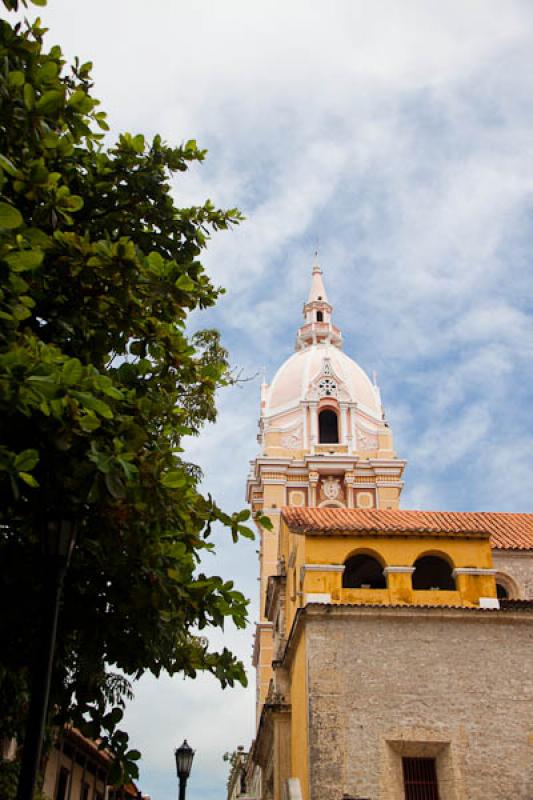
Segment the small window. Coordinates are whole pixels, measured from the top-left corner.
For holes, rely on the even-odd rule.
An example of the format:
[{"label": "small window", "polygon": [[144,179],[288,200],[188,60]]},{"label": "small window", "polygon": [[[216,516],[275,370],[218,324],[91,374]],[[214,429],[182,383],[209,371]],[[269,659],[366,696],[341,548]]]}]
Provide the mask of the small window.
[{"label": "small window", "polygon": [[406,758],[402,758],[405,800],[439,800],[435,758]]},{"label": "small window", "polygon": [[64,800],[67,796],[67,792],[69,780],[69,770],[64,767],[61,767],[58,780],[56,793],[55,800]]},{"label": "small window", "polygon": [[413,574],[412,583],[414,590],[444,590],[451,591],[455,590],[455,583],[452,574],[452,568],[445,559],[435,556],[425,556],[418,559],[414,564],[415,570]]},{"label": "small window", "polygon": [[343,575],[342,584],[343,588],[361,588],[382,589],[386,589],[386,580],[383,574],[383,567],[377,560],[371,556],[363,554],[353,556],[346,561]]},{"label": "small window", "polygon": [[323,320],[323,312],[321,311],[317,311],[316,318],[317,322],[322,322]]},{"label": "small window", "polygon": [[333,411],[329,409],[325,409],[319,413],[319,443],[339,443],[338,423],[337,414]]}]

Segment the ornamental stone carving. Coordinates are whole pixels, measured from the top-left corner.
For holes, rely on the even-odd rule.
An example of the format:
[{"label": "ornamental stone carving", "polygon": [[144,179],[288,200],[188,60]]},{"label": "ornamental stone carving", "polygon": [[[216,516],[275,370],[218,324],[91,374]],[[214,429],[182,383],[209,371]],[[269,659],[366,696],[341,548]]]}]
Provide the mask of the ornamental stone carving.
[{"label": "ornamental stone carving", "polygon": [[377,432],[373,432],[365,430],[359,427],[357,430],[357,449],[364,451],[378,450],[378,439]]},{"label": "ornamental stone carving", "polygon": [[320,397],[328,396],[337,397],[338,391],[337,384],[332,378],[326,377],[319,381],[318,388],[318,393]]},{"label": "ornamental stone carving", "polygon": [[303,445],[302,428],[303,426],[299,425],[291,430],[284,432],[281,438],[281,446],[287,449],[294,450],[301,449]]},{"label": "ornamental stone carving", "polygon": [[334,500],[338,499],[341,492],[341,484],[339,479],[329,476],[323,480],[321,486],[323,494],[327,500]]}]

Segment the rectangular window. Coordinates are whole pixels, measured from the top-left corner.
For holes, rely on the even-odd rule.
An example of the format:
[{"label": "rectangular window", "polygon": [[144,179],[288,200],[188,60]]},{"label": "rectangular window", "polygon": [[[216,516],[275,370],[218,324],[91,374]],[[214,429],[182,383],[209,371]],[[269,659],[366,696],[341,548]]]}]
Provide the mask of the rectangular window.
[{"label": "rectangular window", "polygon": [[89,800],[90,796],[90,787],[88,783],[84,782],[81,787],[80,794],[80,800]]},{"label": "rectangular window", "polygon": [[402,758],[405,795],[405,800],[439,800],[436,767],[436,762],[434,758],[407,758]]}]

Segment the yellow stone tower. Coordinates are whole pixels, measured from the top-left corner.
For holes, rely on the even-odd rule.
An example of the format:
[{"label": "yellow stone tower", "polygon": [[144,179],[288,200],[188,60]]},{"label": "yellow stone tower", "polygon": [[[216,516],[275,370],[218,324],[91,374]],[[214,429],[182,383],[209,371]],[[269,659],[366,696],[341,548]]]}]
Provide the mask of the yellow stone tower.
[{"label": "yellow stone tower", "polygon": [[342,333],[332,322],[333,309],[328,299],[320,267],[316,263],[312,269],[311,289],[303,310],[304,322],[297,332],[295,353],[282,365],[269,385],[264,383],[261,388],[261,414],[259,424],[260,455],[253,462],[247,485],[247,499],[255,513],[260,510],[272,520],[273,531],[260,530],[260,619],[257,625],[254,648],[254,663],[257,673],[257,704],[258,720],[272,675],[273,645],[273,629],[265,614],[265,606],[268,578],[278,572],[278,544],[281,510],[283,506],[398,509],[405,462],[397,457],[393,448],[392,433],[384,414],[378,387],[355,362],[342,351]]},{"label": "yellow stone tower", "polygon": [[241,791],[232,789],[228,800],[484,800],[531,800],[531,705],[533,698],[533,514],[408,510],[398,509],[405,462],[397,458],[377,387],[356,363],[342,352],[342,334],[334,323],[320,268],[316,264],[294,353],[261,389],[260,454],[253,463],[247,486],[248,503],[272,521],[272,530],[260,529],[260,616],[255,635],[254,658],[257,674],[257,730],[250,752],[236,773]]}]

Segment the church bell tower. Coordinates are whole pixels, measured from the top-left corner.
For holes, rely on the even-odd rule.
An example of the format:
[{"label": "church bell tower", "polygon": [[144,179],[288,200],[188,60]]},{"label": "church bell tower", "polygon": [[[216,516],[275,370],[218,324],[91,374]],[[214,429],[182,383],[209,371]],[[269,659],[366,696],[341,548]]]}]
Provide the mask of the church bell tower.
[{"label": "church bell tower", "polygon": [[281,509],[285,506],[375,509],[398,509],[405,461],[397,458],[393,448],[392,433],[384,415],[379,390],[357,363],[342,351],[342,333],[332,320],[333,308],[328,299],[320,266],[313,265],[309,296],[303,308],[304,321],[297,333],[295,351],[278,370],[271,383],[262,385],[259,430],[260,453],[252,463],[247,483],[247,500],[254,511],[270,517],[273,527],[271,531],[260,529],[260,617],[256,630],[253,661],[257,671],[257,703],[258,719],[268,691],[274,661],[272,626],[266,615],[268,577],[280,573],[278,542]]}]

